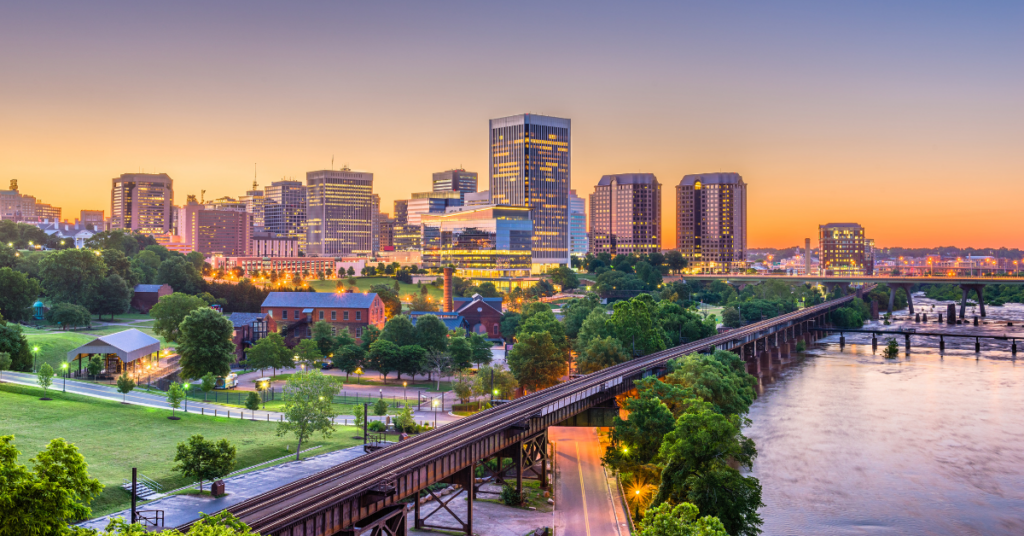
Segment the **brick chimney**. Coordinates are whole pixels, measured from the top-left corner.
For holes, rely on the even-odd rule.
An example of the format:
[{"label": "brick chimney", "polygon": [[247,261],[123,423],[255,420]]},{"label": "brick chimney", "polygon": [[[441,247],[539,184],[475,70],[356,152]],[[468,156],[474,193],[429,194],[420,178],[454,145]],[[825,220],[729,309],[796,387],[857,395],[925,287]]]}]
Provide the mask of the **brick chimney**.
[{"label": "brick chimney", "polygon": [[445,267],[443,272],[444,274],[444,291],[442,308],[443,312],[453,312],[452,276],[454,269],[449,267]]}]

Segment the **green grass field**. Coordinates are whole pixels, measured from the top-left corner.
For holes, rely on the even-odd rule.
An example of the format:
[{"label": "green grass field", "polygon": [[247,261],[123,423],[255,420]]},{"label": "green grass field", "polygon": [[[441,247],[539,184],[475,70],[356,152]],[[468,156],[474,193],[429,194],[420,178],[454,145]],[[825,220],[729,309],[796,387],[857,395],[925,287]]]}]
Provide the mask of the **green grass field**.
[{"label": "green grass field", "polygon": [[[384,284],[390,287],[394,285],[395,279],[384,277],[356,277],[357,289],[364,292],[369,290],[372,285]],[[334,292],[336,288],[336,280],[331,280],[321,281],[315,280],[307,281],[311,287],[318,292]],[[410,295],[420,292],[418,285],[408,284],[400,282],[400,298],[403,300],[408,300]],[[443,289],[428,284],[427,287],[430,296],[436,299],[443,299]],[[346,288],[349,288],[346,278],[343,282]]]},{"label": "green grass field", "polygon": [[[96,337],[117,333],[131,328],[123,326],[107,326],[100,329],[68,331],[44,330],[23,326],[23,331],[31,349],[38,348],[36,355],[36,361],[39,366],[44,362],[49,363],[56,371],[66,359],[68,352],[92,340]],[[155,334],[151,327],[142,327],[137,329],[160,340],[162,349],[170,345],[164,338]]]},{"label": "green grass field", "polygon": [[[61,437],[75,444],[88,462],[90,475],[105,485],[104,491],[92,504],[94,517],[127,508],[130,502],[129,494],[120,488],[123,478],[131,478],[131,467],[137,467],[142,474],[157,481],[167,490],[190,484],[189,480],[172,471],[176,445],[194,434],[201,434],[208,439],[227,439],[237,447],[236,470],[290,454],[285,447],[289,444],[293,455],[296,443],[294,436],[276,437],[277,424],[237,419],[206,417],[178,412],[182,419],[175,422],[166,418],[171,414],[166,410],[130,405],[49,390],[50,401],[39,401],[42,389],[0,383],[0,434],[15,434],[15,443],[22,454],[19,461],[25,464],[53,438]],[[359,430],[353,427],[338,427],[328,440],[318,435],[307,442],[307,446],[324,445],[310,454],[320,454],[355,445]]]}]

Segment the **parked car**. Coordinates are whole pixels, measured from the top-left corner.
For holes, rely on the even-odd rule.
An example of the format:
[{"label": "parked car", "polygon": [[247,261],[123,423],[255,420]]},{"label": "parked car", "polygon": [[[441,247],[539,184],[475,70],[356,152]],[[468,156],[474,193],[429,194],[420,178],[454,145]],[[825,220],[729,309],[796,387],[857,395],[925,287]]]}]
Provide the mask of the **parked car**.
[{"label": "parked car", "polygon": [[329,361],[324,361],[320,363],[320,367],[322,370],[326,370],[334,368],[333,362]]},{"label": "parked car", "polygon": [[238,383],[237,378],[237,374],[231,373],[226,376],[222,377],[218,377],[217,381],[214,388],[217,389],[231,389],[236,387]]}]

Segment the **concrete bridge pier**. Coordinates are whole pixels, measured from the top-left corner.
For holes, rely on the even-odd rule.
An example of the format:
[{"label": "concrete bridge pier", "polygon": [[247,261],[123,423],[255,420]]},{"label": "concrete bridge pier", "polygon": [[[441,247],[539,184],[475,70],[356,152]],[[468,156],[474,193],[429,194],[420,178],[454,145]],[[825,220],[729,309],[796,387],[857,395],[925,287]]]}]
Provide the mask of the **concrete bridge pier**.
[{"label": "concrete bridge pier", "polygon": [[872,333],[872,348],[873,352],[877,351],[878,345],[878,341],[875,333]]},{"label": "concrete bridge pier", "polygon": [[909,334],[905,334],[905,352],[909,354],[911,350],[911,341],[910,336]]},{"label": "concrete bridge pier", "polygon": [[976,284],[963,284],[959,286],[962,288],[962,297],[959,317],[962,321],[964,318],[968,295],[971,290],[975,291],[978,299],[978,304],[981,316],[984,317],[986,316],[984,305],[983,295],[984,285]]}]

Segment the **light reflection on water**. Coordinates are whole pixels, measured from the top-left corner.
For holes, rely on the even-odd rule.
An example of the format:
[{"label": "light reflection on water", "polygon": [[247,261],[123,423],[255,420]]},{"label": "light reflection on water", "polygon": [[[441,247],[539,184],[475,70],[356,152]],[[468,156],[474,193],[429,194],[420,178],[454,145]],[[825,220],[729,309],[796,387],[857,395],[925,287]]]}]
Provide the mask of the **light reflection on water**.
[{"label": "light reflection on water", "polygon": [[[1019,344],[1021,363],[1011,359],[1008,341],[984,342],[981,354],[974,354],[974,339],[947,340],[947,351],[940,357],[936,339],[923,345],[917,338],[909,358],[902,353],[899,360],[887,362],[871,349],[870,336],[847,334],[845,348],[840,352],[837,335],[822,340],[802,358],[765,381],[764,392],[751,409],[752,424],[744,432],[756,441],[759,454],[752,473],[761,480],[766,507],[761,510],[766,535],[928,534],[941,535],[1024,535],[1024,343]],[[918,330],[1023,335],[1024,306],[990,307],[987,326],[952,326],[901,321],[884,328],[912,327]],[[915,296],[918,312],[936,303]]]}]

